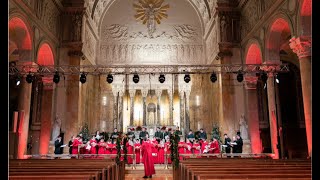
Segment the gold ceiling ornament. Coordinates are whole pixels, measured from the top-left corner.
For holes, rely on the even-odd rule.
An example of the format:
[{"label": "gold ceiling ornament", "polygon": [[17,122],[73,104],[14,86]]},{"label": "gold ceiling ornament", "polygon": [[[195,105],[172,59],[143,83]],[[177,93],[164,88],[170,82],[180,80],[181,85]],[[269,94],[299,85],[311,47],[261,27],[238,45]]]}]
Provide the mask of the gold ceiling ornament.
[{"label": "gold ceiling ornament", "polygon": [[167,18],[168,16],[167,11],[169,8],[169,4],[163,5],[164,1],[165,0],[139,0],[138,3],[133,3],[133,6],[136,11],[136,13],[134,16],[136,19],[142,21],[143,24],[147,24],[148,32],[150,37],[153,37],[153,33],[155,32],[156,28],[156,23],[160,24],[162,18]]}]

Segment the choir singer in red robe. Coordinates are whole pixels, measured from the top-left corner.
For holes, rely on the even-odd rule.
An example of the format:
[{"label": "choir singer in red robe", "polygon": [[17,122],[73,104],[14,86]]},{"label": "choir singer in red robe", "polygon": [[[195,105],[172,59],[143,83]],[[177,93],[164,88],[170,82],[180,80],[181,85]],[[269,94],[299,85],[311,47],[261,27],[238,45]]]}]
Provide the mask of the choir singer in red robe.
[{"label": "choir singer in red robe", "polygon": [[150,135],[146,134],[146,139],[143,143],[141,147],[142,157],[142,161],[144,165],[144,169],[145,175],[143,178],[152,178],[152,175],[155,174],[155,170],[154,163],[152,155],[152,147],[154,147],[153,143],[152,142],[149,138],[149,136]]}]

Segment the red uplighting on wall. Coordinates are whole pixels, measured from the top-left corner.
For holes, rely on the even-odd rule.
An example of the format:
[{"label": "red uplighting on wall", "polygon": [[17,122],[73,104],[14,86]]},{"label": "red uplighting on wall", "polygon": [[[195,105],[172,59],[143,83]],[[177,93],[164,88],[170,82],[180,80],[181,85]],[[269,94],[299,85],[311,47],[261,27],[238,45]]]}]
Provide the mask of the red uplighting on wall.
[{"label": "red uplighting on wall", "polygon": [[286,35],[290,35],[290,27],[288,23],[285,19],[281,18],[278,18],[273,22],[271,27],[270,30],[270,34],[269,38],[267,42],[267,47],[268,49],[277,50],[277,53],[280,52],[278,51],[282,42],[280,42],[284,39],[282,38],[286,38]]},{"label": "red uplighting on wall", "polygon": [[26,25],[23,20],[17,17],[15,17],[9,20],[9,34],[10,40],[11,40],[15,41],[19,48],[26,50],[31,50],[32,48],[31,43],[31,39],[30,34]]},{"label": "red uplighting on wall", "polygon": [[52,50],[50,46],[46,43],[44,45],[43,43],[39,49],[37,59],[37,61],[39,65],[43,65],[47,66],[50,65],[54,65],[54,58]]},{"label": "red uplighting on wall", "polygon": [[260,49],[258,45],[256,44],[251,44],[248,50],[246,58],[246,64],[261,64],[262,62],[262,57]]},{"label": "red uplighting on wall", "polygon": [[310,0],[304,0],[301,7],[301,16],[311,16],[312,14],[312,1]]}]

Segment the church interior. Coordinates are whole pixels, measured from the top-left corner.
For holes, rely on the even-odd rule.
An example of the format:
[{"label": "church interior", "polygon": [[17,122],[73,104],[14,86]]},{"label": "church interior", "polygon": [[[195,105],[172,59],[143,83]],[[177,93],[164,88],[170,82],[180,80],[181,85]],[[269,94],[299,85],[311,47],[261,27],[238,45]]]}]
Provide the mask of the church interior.
[{"label": "church interior", "polygon": [[[24,171],[19,173],[21,161],[38,157],[54,157],[56,138],[61,135],[63,145],[67,144],[71,137],[84,133],[90,139],[99,131],[110,138],[115,129],[124,134],[132,130],[137,139],[142,127],[146,128],[150,136],[154,137],[157,128],[174,130],[180,128],[180,139],[187,139],[189,131],[198,132],[202,129],[207,133],[207,140],[218,139],[221,146],[225,143],[224,134],[232,138],[240,134],[243,141],[242,158],[226,158],[222,146],[219,158],[209,158],[207,163],[216,163],[225,166],[224,161],[230,161],[232,165],[241,167],[241,163],[247,155],[248,165],[261,162],[252,160],[251,156],[268,155],[268,161],[274,160],[279,167],[287,163],[289,169],[277,172],[275,167],[265,178],[302,179],[311,179],[312,131],[311,34],[312,0],[9,0],[9,16],[8,20],[9,38],[8,62],[9,68],[9,179],[36,179],[36,173]],[[192,168],[203,163],[197,158],[184,159],[179,162],[183,169],[175,169],[175,164],[156,165],[156,173],[152,179],[213,179],[214,175],[209,172],[202,173]],[[110,161],[110,167],[118,167],[96,179],[138,179],[143,176],[143,166]],[[238,179],[258,178],[249,169],[247,174],[240,174]],[[66,179],[89,179],[93,176],[69,177],[64,173]],[[70,162],[66,159],[53,159],[67,167]],[[304,167],[299,170],[291,169],[290,163],[296,163]],[[64,146],[61,157],[67,157],[70,149]],[[93,166],[102,166],[102,162],[92,161]],[[194,172],[192,176],[184,174],[182,170]],[[86,160],[78,158],[74,160],[82,164]],[[61,177],[57,175],[51,177],[47,179]],[[111,173],[119,173],[116,177]],[[132,177],[127,174],[134,173]]]}]

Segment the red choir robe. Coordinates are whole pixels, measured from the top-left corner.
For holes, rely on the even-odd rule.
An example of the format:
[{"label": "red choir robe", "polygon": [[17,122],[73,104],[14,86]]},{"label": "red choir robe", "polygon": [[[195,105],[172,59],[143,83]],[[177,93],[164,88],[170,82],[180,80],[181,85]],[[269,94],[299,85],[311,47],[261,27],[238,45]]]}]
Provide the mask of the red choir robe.
[{"label": "red choir robe", "polygon": [[158,142],[159,141],[156,140],[152,141],[152,142],[154,146],[152,148],[152,153],[156,155],[151,156],[153,157],[153,160],[154,164],[158,164]]},{"label": "red choir robe", "polygon": [[185,142],[181,142],[181,140],[178,144],[178,150],[179,156],[179,160],[182,160],[183,158],[184,157],[179,155],[181,154],[185,154]]},{"label": "red choir robe", "polygon": [[112,154],[116,155],[112,157],[113,159],[116,158],[117,152],[116,144],[115,143],[110,145],[111,149],[111,154]]},{"label": "red choir robe", "polygon": [[91,139],[90,142],[90,146],[91,146],[90,150],[90,154],[97,154],[97,150],[96,146],[97,144],[96,140]]},{"label": "red choir robe", "polygon": [[75,138],[73,141],[72,148],[72,154],[78,154],[78,146],[82,144],[79,140]]},{"label": "red choir robe", "polygon": [[203,154],[206,149],[209,149],[206,147],[208,144],[208,142],[207,141],[203,141],[201,145],[201,153]]},{"label": "red choir robe", "polygon": [[112,148],[112,143],[111,142],[107,142],[107,144],[105,154],[111,154],[112,150],[112,149],[111,146]]},{"label": "red choir robe", "polygon": [[[129,140],[126,144],[127,150],[127,154],[133,154],[133,142]],[[128,164],[132,164],[133,162],[132,156],[131,155],[127,155],[127,160]]]},{"label": "red choir robe", "polygon": [[[185,154],[190,154],[191,156],[192,153],[192,143],[190,142],[186,143],[185,144]],[[186,158],[189,158],[190,156],[186,156]]]},{"label": "red choir robe", "polygon": [[167,155],[167,160],[168,164],[171,164],[172,163],[170,155],[171,155],[170,142],[166,142],[165,145],[165,152]]},{"label": "red choir robe", "polygon": [[152,154],[152,149],[154,146],[152,142],[150,141],[144,141],[141,147],[142,158],[142,162],[144,165],[145,176],[153,176],[151,175],[155,174],[155,169]]},{"label": "red choir robe", "polygon": [[[193,147],[193,153],[196,154],[200,154],[201,148],[199,143],[194,143],[192,147]],[[197,158],[200,158],[202,156],[197,156]]]},{"label": "red choir robe", "polygon": [[136,159],[136,164],[140,164],[140,149],[141,145],[140,142],[134,144]]},{"label": "red choir robe", "polygon": [[[89,148],[88,144],[85,145],[83,148],[83,152],[84,154],[90,154],[90,149],[92,148],[90,147],[90,149],[86,149]],[[90,145],[91,146],[91,145]]]},{"label": "red choir robe", "polygon": [[218,141],[214,141],[216,142],[212,142],[210,146],[210,148],[215,148],[209,152],[214,153],[220,153],[220,150]]},{"label": "red choir robe", "polygon": [[98,155],[99,154],[105,154],[106,148],[106,142],[99,142],[98,146],[99,145]]},{"label": "red choir robe", "polygon": [[158,154],[157,158],[158,156],[158,161],[156,161],[160,164],[164,164],[164,160],[165,158],[164,154],[165,144],[160,142],[158,146]]}]

